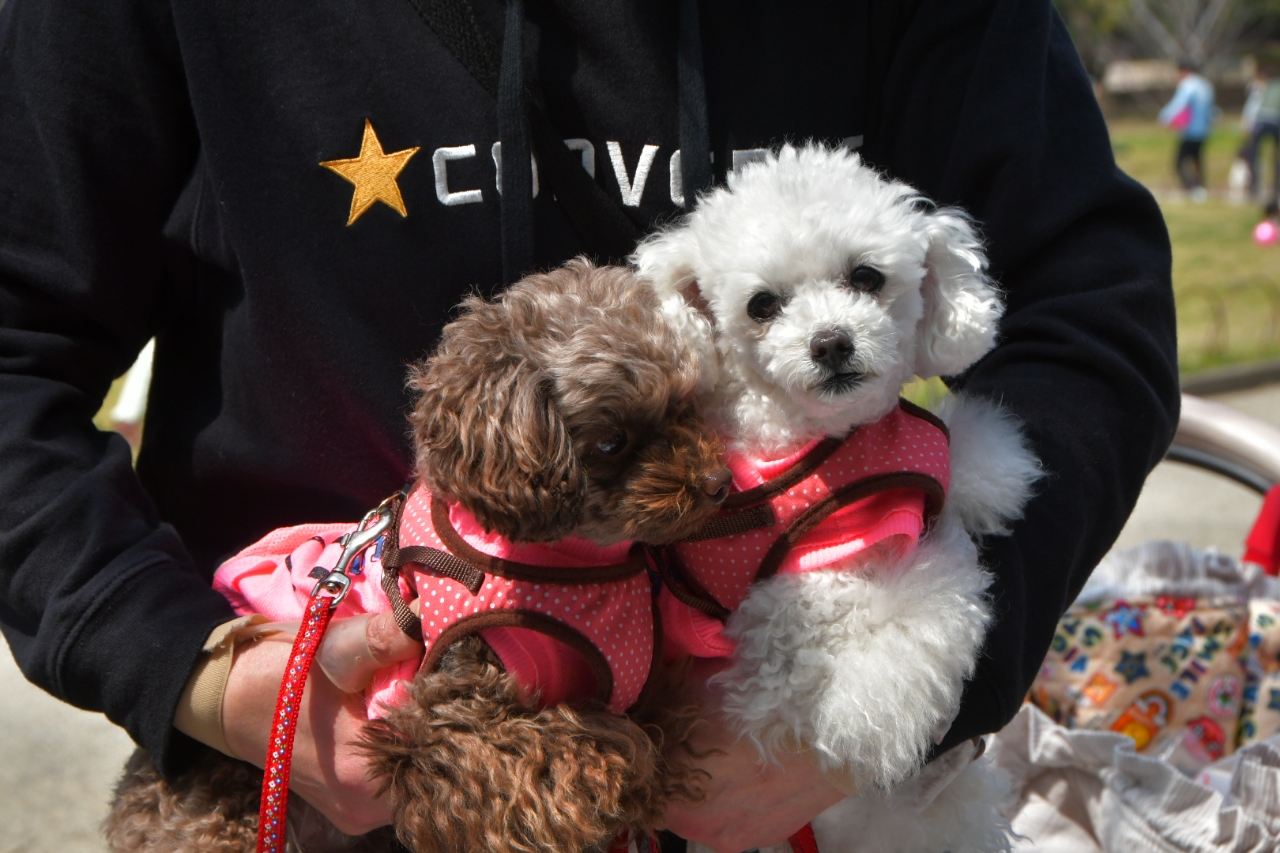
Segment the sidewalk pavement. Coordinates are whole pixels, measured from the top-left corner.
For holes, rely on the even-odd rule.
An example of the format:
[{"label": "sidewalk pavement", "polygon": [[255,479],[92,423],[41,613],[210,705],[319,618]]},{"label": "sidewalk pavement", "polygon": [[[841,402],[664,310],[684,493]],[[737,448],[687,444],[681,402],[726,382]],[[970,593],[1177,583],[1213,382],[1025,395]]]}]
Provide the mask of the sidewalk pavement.
[{"label": "sidewalk pavement", "polygon": [[[111,788],[133,747],[127,736],[99,715],[76,710],[53,699],[23,680],[5,646],[0,654],[0,740],[0,853],[101,853],[106,849],[96,829],[106,813]],[[1215,545],[1228,554],[1241,555],[1244,538],[1261,503],[1260,497],[1222,478],[1174,463],[1163,463],[1148,481],[1134,515],[1116,545],[1125,546],[1156,538],[1182,539],[1199,548]],[[1221,395],[1213,398],[1280,427],[1280,384],[1263,388]]]}]

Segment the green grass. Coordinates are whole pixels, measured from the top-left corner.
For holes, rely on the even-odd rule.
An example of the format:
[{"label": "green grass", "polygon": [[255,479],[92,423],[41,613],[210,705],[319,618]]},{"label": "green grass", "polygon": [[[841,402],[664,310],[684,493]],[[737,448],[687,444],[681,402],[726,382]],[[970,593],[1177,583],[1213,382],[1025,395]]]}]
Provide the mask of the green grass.
[{"label": "green grass", "polygon": [[[1206,146],[1205,159],[1210,199],[1202,204],[1192,204],[1183,197],[1172,167],[1176,136],[1152,120],[1121,119],[1110,124],[1116,160],[1125,171],[1151,189],[1161,204],[1173,246],[1173,281],[1178,306],[1179,360],[1184,373],[1221,365],[1280,356],[1280,246],[1258,247],[1250,236],[1261,215],[1257,205],[1232,205],[1226,199],[1227,177],[1232,162],[1243,141],[1236,117],[1223,117]],[[1269,175],[1269,164],[1264,164],[1263,175]]]}]

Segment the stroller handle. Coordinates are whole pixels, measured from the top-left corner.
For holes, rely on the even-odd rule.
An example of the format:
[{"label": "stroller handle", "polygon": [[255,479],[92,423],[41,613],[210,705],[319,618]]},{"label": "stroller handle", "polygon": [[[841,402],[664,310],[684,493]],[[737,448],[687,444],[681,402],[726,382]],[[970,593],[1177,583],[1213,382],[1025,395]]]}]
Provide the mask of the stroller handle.
[{"label": "stroller handle", "polygon": [[1191,395],[1183,394],[1180,421],[1171,447],[1166,455],[1167,459],[1200,467],[1230,478],[1264,495],[1280,480],[1280,430],[1262,421],[1228,407]]}]

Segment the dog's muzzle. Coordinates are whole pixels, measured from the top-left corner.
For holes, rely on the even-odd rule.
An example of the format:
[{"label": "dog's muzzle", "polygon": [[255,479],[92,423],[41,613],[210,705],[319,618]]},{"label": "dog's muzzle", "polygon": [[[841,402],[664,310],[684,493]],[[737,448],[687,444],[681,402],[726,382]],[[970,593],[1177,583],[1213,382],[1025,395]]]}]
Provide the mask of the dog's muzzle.
[{"label": "dog's muzzle", "polygon": [[816,332],[810,341],[810,354],[812,362],[827,375],[817,384],[816,390],[822,394],[839,395],[852,390],[860,384],[865,374],[859,371],[849,369],[855,352],[853,341],[847,333],[838,329],[830,329]]},{"label": "dog's muzzle", "polygon": [[852,358],[854,353],[854,343],[846,332],[836,329],[818,331],[810,340],[810,353],[812,362],[834,374],[840,373]]}]

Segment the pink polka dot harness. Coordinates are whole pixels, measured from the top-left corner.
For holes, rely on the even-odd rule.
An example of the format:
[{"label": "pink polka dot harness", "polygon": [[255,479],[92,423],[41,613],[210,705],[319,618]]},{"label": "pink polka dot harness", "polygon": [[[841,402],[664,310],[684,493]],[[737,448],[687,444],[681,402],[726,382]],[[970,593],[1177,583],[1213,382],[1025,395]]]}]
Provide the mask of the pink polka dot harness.
[{"label": "pink polka dot harness", "polygon": [[[433,497],[420,487],[406,499],[399,523],[398,557],[383,562],[415,565],[411,580],[421,602],[420,623],[425,646],[424,670],[433,668],[450,644],[467,635],[498,628],[526,629],[564,644],[582,656],[595,678],[597,697],[613,712],[622,713],[638,701],[654,664],[657,633],[654,598],[644,550],[638,545],[601,549],[576,539],[571,548],[552,552],[540,545],[513,545],[483,533],[470,515]],[[621,559],[605,566],[584,564],[604,553]],[[505,648],[494,648],[507,664]],[[554,685],[543,693],[557,694]]]},{"label": "pink polka dot harness", "polygon": [[726,498],[723,511],[706,525],[695,540],[675,545],[675,559],[663,571],[669,590],[681,603],[723,620],[744,600],[752,583],[780,573],[798,573],[826,567],[891,538],[909,540],[910,547],[941,509],[949,483],[949,436],[945,425],[930,413],[904,400],[887,415],[875,423],[858,427],[843,440],[831,438],[814,442],[784,462],[765,463],[733,457],[727,460],[739,489]]}]

